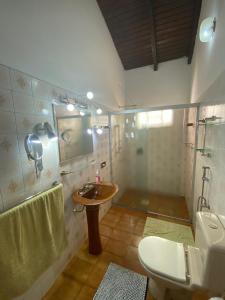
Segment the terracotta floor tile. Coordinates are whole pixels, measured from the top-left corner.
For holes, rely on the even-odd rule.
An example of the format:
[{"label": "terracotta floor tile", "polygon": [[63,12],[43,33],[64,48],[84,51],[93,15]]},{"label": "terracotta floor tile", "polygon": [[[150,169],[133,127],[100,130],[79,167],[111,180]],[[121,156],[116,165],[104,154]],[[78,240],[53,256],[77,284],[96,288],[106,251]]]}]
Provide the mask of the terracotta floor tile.
[{"label": "terracotta floor tile", "polygon": [[119,256],[113,254],[105,251],[103,251],[99,256],[96,266],[97,266],[102,269],[106,269],[110,263],[115,263],[119,265],[122,265],[123,261],[123,259]]},{"label": "terracotta floor tile", "polygon": [[101,241],[103,250],[104,250],[109,239],[110,238],[108,238],[104,236],[99,237],[101,238]]},{"label": "terracotta floor tile", "polygon": [[108,226],[114,228],[119,221],[120,220],[120,216],[115,215],[117,214],[111,214],[110,212],[106,214],[101,221],[101,224],[107,225]]},{"label": "terracotta floor tile", "polygon": [[95,288],[97,289],[101,282],[106,271],[107,271],[108,265],[104,267],[103,267],[99,265],[94,265],[90,273],[86,282],[86,284],[93,288]]},{"label": "terracotta floor tile", "polygon": [[113,229],[110,227],[106,225],[102,224],[100,224],[100,234],[103,236],[107,237],[111,237]]},{"label": "terracotta floor tile", "polygon": [[86,248],[81,248],[78,253],[77,256],[79,258],[92,264],[96,263],[98,257],[95,255],[93,255],[89,254],[89,250],[88,247],[84,247]]},{"label": "terracotta floor tile", "polygon": [[82,287],[80,292],[76,299],[77,300],[92,300],[96,292],[96,289],[94,289],[86,285],[82,285],[84,286]]},{"label": "terracotta floor tile", "polygon": [[138,247],[139,244],[142,238],[143,238],[141,234],[141,236],[137,235],[131,234],[130,243],[131,246]]},{"label": "terracotta floor tile", "polygon": [[113,229],[112,235],[111,238],[115,240],[120,241],[124,243],[129,245],[131,243],[132,235],[130,233],[123,231],[122,231],[118,229]]},{"label": "terracotta floor tile", "polygon": [[53,286],[48,292],[44,298],[42,299],[47,300],[60,300],[64,299],[69,300],[76,300],[79,293],[80,293],[82,286],[79,282],[72,280],[62,275],[56,280],[56,281]]},{"label": "terracotta floor tile", "polygon": [[112,240],[114,239],[109,239],[109,241],[108,241],[105,249],[106,251],[121,257],[125,255],[127,250],[127,246],[126,244],[121,242],[122,241]]},{"label": "terracotta floor tile", "polygon": [[78,258],[77,258],[73,264],[73,262],[68,265],[64,271],[63,274],[66,276],[76,280],[79,282],[85,283],[88,277],[90,271],[92,267],[92,264],[82,259]]},{"label": "terracotta floor tile", "polygon": [[[44,298],[46,300],[74,300],[90,300],[92,299],[110,263],[112,262],[144,275],[147,275],[144,269],[139,262],[137,248],[141,239],[146,218],[149,214],[130,210],[119,207],[112,207],[100,225],[101,237],[103,248],[103,252],[97,256],[90,255],[88,252],[88,241],[85,242],[81,248],[77,256],[73,258],[60,277],[58,278],[53,286]],[[204,300],[208,299],[204,293],[193,293],[192,300]],[[149,294],[147,300],[154,300]],[[159,198],[160,203],[163,203],[163,197]],[[168,208],[174,211],[172,205]],[[164,219],[166,220],[173,221],[170,219]]]},{"label": "terracotta floor tile", "polygon": [[116,226],[115,229],[123,231],[130,233],[134,233],[134,231],[136,224],[131,223],[128,221],[119,221]]}]

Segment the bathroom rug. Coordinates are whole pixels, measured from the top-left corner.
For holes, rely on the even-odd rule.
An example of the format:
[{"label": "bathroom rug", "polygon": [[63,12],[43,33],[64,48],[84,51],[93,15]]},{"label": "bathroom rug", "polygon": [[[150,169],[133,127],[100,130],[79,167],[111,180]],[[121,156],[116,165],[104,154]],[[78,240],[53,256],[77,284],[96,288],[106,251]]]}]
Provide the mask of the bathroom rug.
[{"label": "bathroom rug", "polygon": [[113,263],[110,264],[97,291],[93,299],[96,300],[145,300],[146,298],[148,281],[146,276],[144,276],[130,270]]},{"label": "bathroom rug", "polygon": [[171,222],[166,221],[157,219],[155,218],[147,217],[147,218],[144,229],[143,237],[152,236],[156,236],[170,240],[192,246],[194,245],[194,241],[192,231],[190,226],[178,224]]}]

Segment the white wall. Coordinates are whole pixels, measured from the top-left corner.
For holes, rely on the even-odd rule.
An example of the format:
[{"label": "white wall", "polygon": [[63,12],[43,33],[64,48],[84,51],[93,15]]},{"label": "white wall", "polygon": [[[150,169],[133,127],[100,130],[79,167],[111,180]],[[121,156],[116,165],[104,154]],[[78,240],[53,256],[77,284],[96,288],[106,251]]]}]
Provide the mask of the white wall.
[{"label": "white wall", "polygon": [[124,78],[123,68],[104,20],[95,0],[42,0],[38,1],[32,0],[0,0],[0,41],[1,45],[0,54],[0,63],[7,65],[30,74],[41,79],[71,90],[84,95],[89,90],[93,91],[96,96],[95,100],[115,109],[119,104],[123,104],[124,98]]},{"label": "white wall", "polygon": [[191,98],[191,102],[225,102],[225,32],[225,0],[203,0],[201,13],[199,25],[203,19],[207,17],[216,17],[216,30],[213,39],[208,43],[201,43],[197,34],[194,55],[192,65],[192,77]]},{"label": "white wall", "polygon": [[187,63],[187,59],[184,58],[179,59],[159,64],[159,67],[158,71],[154,71],[152,66],[143,67],[127,71],[125,71],[126,99],[126,105],[132,105],[132,104],[151,107],[152,106],[158,106],[173,105],[178,104],[189,103],[190,99],[190,67]]}]

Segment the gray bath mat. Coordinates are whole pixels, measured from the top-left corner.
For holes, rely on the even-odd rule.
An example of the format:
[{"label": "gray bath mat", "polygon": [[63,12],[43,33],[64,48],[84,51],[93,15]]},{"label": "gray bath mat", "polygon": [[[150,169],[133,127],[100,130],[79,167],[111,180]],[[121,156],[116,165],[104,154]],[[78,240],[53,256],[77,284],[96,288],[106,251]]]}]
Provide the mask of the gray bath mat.
[{"label": "gray bath mat", "polygon": [[93,299],[96,300],[143,300],[146,298],[147,288],[147,277],[139,274],[127,269],[113,263],[110,264],[96,293]]}]

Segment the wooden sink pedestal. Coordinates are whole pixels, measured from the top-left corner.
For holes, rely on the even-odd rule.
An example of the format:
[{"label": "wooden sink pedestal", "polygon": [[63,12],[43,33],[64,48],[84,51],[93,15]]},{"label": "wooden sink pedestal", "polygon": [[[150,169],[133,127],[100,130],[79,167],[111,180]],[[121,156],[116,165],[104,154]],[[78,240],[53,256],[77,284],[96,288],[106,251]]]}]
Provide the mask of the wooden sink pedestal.
[{"label": "wooden sink pedestal", "polygon": [[89,205],[91,206],[86,206],[86,211],[88,227],[89,247],[89,253],[94,255],[98,255],[102,252],[102,248],[100,236],[99,227],[99,206],[101,205]]},{"label": "wooden sink pedestal", "polygon": [[118,185],[106,182],[103,182],[99,184],[95,184],[95,187],[99,193],[93,194],[93,198],[86,196],[90,198],[85,198],[85,195],[83,196],[79,195],[79,190],[73,193],[73,202],[76,204],[80,204],[86,206],[86,211],[88,227],[89,250],[89,254],[98,255],[102,252],[102,248],[99,229],[99,209],[100,205],[105,203],[113,198],[117,194],[118,190]]}]

